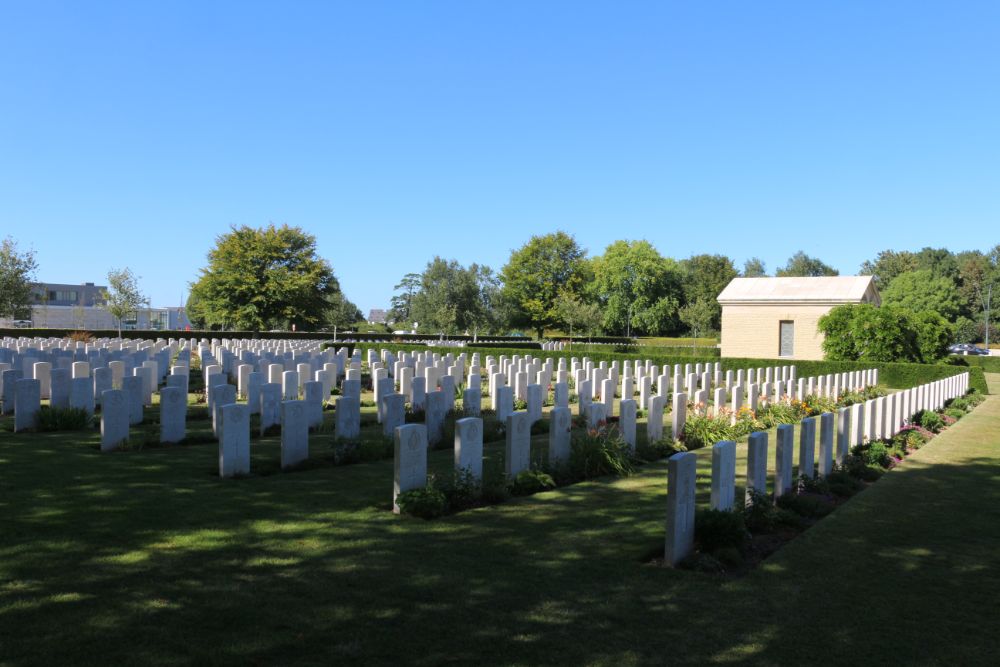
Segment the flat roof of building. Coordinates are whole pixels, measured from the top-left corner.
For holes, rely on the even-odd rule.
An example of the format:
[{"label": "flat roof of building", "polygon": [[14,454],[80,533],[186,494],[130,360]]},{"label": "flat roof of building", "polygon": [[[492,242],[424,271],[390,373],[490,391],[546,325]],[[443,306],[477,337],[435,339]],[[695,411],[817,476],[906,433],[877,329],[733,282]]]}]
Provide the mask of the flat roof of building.
[{"label": "flat roof of building", "polygon": [[721,305],[748,303],[791,303],[814,304],[872,303],[880,304],[880,298],[873,282],[873,276],[837,276],[833,277],[778,277],[734,278],[716,298]]}]

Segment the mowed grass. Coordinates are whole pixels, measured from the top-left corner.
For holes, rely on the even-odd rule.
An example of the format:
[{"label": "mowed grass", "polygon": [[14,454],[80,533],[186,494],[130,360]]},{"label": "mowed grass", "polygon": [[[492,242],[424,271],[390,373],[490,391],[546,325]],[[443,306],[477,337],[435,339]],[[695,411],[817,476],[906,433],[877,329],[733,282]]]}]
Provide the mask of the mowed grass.
[{"label": "mowed grass", "polygon": [[[392,460],[223,481],[217,478],[217,450],[211,443],[100,455],[95,434],[10,434],[8,417],[0,421],[0,664],[524,664],[995,664],[1000,625],[995,602],[1000,591],[1000,399],[996,396],[740,580],[648,566],[648,557],[662,547],[666,484],[666,462],[644,466],[631,478],[595,480],[430,522],[391,515]],[[275,437],[254,442],[254,465],[271,466],[279,455]],[[699,450],[701,502],[707,503],[710,451]],[[431,469],[447,471],[452,453],[431,452]],[[315,453],[329,451],[331,435],[312,436]],[[502,457],[502,444],[486,447],[489,458]],[[739,484],[747,451],[739,445]]]}]

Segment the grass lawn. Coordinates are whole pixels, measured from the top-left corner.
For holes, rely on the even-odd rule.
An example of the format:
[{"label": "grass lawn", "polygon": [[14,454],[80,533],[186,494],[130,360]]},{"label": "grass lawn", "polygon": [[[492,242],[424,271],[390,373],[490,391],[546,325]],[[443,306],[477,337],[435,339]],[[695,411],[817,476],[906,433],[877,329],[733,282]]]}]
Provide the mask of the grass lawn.
[{"label": "grass lawn", "polygon": [[[95,434],[12,435],[8,418],[0,419],[0,664],[440,664],[874,664],[995,664],[1000,631],[1000,396],[992,395],[978,409],[740,580],[646,566],[646,558],[663,545],[666,463],[647,465],[631,478],[596,480],[430,522],[391,515],[392,460],[224,481],[217,480],[217,450],[211,443],[100,455]],[[275,437],[254,443],[254,465],[265,467],[279,456]],[[709,450],[700,450],[702,503],[708,501]],[[444,471],[450,464],[450,450],[431,453],[431,468]],[[328,450],[330,435],[312,437],[314,452]],[[502,455],[501,444],[486,448],[491,459]]]}]

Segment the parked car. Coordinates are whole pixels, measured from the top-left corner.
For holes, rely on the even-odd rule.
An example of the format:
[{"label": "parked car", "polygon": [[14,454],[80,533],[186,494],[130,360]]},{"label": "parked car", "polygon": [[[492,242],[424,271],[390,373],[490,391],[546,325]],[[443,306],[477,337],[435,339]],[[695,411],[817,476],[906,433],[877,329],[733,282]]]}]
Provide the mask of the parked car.
[{"label": "parked car", "polygon": [[972,355],[978,355],[987,356],[989,355],[989,351],[983,348],[981,348],[969,343],[953,344],[948,349],[951,354]]}]

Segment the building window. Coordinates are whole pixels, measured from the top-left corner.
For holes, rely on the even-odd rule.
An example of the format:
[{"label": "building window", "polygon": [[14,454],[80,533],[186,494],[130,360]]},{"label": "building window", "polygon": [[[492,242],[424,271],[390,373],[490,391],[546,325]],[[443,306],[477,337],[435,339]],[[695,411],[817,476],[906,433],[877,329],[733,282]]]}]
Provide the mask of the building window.
[{"label": "building window", "polygon": [[779,357],[792,357],[794,354],[794,321],[779,321]]},{"label": "building window", "polygon": [[48,295],[48,301],[72,301],[74,302],[78,300],[78,291],[60,290],[49,290]]}]

